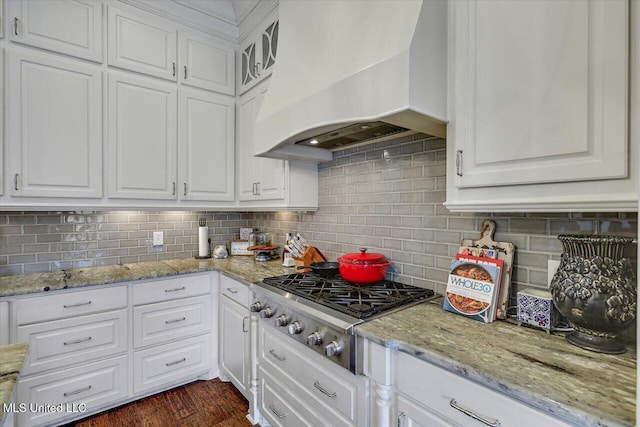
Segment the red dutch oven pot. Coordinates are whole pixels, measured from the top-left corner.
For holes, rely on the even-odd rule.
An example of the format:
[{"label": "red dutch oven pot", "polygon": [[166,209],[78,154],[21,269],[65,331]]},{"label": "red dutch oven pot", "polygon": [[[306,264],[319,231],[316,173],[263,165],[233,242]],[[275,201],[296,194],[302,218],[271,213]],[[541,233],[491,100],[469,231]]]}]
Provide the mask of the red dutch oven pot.
[{"label": "red dutch oven pot", "polygon": [[381,281],[385,279],[387,267],[392,264],[384,255],[376,253],[366,253],[367,248],[359,248],[360,252],[346,254],[338,258],[340,276],[348,282],[357,283],[372,283]]}]

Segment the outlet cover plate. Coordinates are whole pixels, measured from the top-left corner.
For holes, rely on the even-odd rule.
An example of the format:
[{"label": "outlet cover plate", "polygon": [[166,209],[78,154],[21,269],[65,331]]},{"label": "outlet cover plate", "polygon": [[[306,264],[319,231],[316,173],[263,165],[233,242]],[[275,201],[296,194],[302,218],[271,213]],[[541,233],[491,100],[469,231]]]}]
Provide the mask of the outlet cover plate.
[{"label": "outlet cover plate", "polygon": [[163,244],[163,232],[161,231],[156,231],[154,232],[153,233],[153,246],[162,246]]}]

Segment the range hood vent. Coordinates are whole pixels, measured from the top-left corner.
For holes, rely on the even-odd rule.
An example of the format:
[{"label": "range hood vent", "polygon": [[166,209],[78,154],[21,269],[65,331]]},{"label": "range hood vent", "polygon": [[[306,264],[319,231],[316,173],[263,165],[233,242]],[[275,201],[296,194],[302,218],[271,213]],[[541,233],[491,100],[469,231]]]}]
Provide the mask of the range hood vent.
[{"label": "range hood vent", "polygon": [[280,29],[276,62],[255,126],[254,139],[256,156],[315,162],[331,161],[334,149],[358,143],[367,143],[414,133],[446,137],[447,47],[447,0],[378,0],[374,1],[314,0],[298,0],[279,2]]},{"label": "range hood vent", "polygon": [[331,150],[343,149],[354,144],[360,144],[398,137],[417,133],[409,129],[380,121],[355,124],[345,127],[310,138],[306,138],[294,143],[305,146]]}]

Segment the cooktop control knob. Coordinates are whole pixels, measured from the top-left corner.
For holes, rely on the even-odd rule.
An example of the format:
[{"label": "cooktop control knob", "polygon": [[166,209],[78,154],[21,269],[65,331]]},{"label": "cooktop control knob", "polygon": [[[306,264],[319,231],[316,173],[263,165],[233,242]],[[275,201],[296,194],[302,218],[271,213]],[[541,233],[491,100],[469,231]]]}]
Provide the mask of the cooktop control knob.
[{"label": "cooktop control knob", "polygon": [[251,304],[250,309],[251,312],[260,312],[263,308],[263,306],[261,302],[258,301]]},{"label": "cooktop control knob", "polygon": [[260,317],[263,318],[270,318],[272,317],[274,313],[272,309],[268,306],[266,307],[260,311]]},{"label": "cooktop control knob", "polygon": [[311,346],[318,345],[322,344],[322,335],[317,331],[315,331],[307,337],[307,345]]},{"label": "cooktop control knob", "polygon": [[290,320],[289,316],[285,315],[287,314],[282,314],[276,318],[274,322],[275,326],[279,327],[283,327],[288,325]]},{"label": "cooktop control knob", "polygon": [[303,328],[299,321],[295,321],[289,325],[288,328],[288,332],[291,336],[292,335],[298,334],[302,332]]},{"label": "cooktop control knob", "polygon": [[332,341],[326,346],[325,347],[325,354],[330,357],[335,356],[337,356],[341,354],[344,348],[344,343],[341,341]]}]

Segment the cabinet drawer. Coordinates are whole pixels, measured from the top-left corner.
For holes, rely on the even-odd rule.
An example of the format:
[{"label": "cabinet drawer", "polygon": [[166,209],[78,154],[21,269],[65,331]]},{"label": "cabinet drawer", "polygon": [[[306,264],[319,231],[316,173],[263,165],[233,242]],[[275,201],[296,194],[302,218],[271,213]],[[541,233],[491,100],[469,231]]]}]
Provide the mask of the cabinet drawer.
[{"label": "cabinet drawer", "polygon": [[29,342],[29,350],[22,375],[29,375],[50,369],[62,367],[116,354],[127,350],[127,310],[116,311],[23,326],[17,327],[17,342]]},{"label": "cabinet drawer", "polygon": [[133,305],[139,305],[153,303],[206,294],[210,293],[211,287],[211,279],[209,274],[203,275],[187,275],[174,278],[153,281],[142,283],[133,284]]},{"label": "cabinet drawer", "polygon": [[513,399],[474,382],[463,378],[446,370],[429,363],[400,352],[395,359],[396,385],[397,390],[414,399],[431,412],[451,421],[455,424],[468,425],[473,424],[472,418],[461,411],[452,407],[451,402],[456,405],[484,418],[498,420],[500,425],[507,426],[511,425],[524,426],[547,426],[552,427],[569,425],[544,413]]},{"label": "cabinet drawer", "polygon": [[41,322],[57,319],[88,314],[103,311],[119,309],[127,306],[127,289],[125,285],[116,287],[52,294],[30,298],[26,298],[16,301],[17,323],[19,325]]},{"label": "cabinet drawer", "polygon": [[278,381],[269,373],[260,367],[261,389],[261,413],[269,421],[271,425],[278,427],[297,426],[326,426],[332,424],[320,416],[307,405],[300,405],[299,400],[290,395],[287,391],[287,387],[282,384]]},{"label": "cabinet drawer", "polygon": [[36,412],[28,411],[18,414],[18,425],[23,427],[50,424],[65,417],[78,416],[79,412],[74,413],[70,412],[78,408],[78,404],[86,404],[87,411],[92,411],[112,402],[127,398],[127,355],[117,357],[52,373],[19,379],[17,389],[17,403],[34,404],[63,405],[68,412]]},{"label": "cabinet drawer", "polygon": [[159,344],[208,332],[211,328],[212,318],[215,315],[211,308],[211,298],[208,294],[203,296],[134,307],[133,311],[134,337],[134,347],[139,348],[145,346]]},{"label": "cabinet drawer", "polygon": [[[303,347],[298,348],[298,343],[290,343],[278,336],[278,332],[272,331],[270,327],[263,327],[261,352],[260,356],[264,360],[266,368],[273,367],[273,372],[278,371],[296,381],[304,391],[310,395],[318,403],[320,408],[325,407],[330,411],[339,413],[343,417],[355,424],[365,419],[365,398],[366,380],[336,366],[330,366],[331,362],[322,360],[316,361],[319,356],[313,352]],[[294,348],[292,344],[297,344]]]},{"label": "cabinet drawer", "polygon": [[172,383],[183,382],[206,372],[211,368],[212,352],[211,338],[210,334],[192,338],[161,346],[134,352],[134,393],[138,393]]},{"label": "cabinet drawer", "polygon": [[243,306],[243,307],[249,308],[249,291],[248,286],[234,279],[229,278],[223,274],[221,277],[220,288],[220,292]]}]

